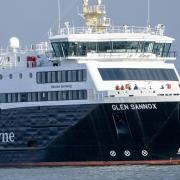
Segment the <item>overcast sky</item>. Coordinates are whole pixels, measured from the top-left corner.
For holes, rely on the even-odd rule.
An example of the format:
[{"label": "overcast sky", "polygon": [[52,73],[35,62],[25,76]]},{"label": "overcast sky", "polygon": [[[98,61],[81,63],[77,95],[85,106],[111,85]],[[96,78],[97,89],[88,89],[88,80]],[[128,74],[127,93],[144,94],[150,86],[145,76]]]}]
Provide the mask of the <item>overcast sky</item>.
[{"label": "overcast sky", "polygon": [[[7,46],[9,38],[15,36],[19,38],[22,45],[26,45],[37,42],[46,40],[47,36],[46,35],[49,29],[53,26],[57,27],[58,21],[58,15],[57,0],[0,0],[0,46]],[[125,24],[130,25],[145,26],[147,21],[147,0],[101,0],[106,5],[107,13],[110,18],[115,25],[121,25]],[[180,0],[151,0],[151,25],[155,26],[158,24],[162,24],[166,25],[166,34],[176,39],[175,45],[174,45],[172,50],[180,51]],[[77,15],[81,8],[82,0],[61,0],[61,6],[62,26],[66,20],[77,26],[82,25],[83,21],[81,17]],[[95,2],[95,0],[88,0],[91,2]]]}]

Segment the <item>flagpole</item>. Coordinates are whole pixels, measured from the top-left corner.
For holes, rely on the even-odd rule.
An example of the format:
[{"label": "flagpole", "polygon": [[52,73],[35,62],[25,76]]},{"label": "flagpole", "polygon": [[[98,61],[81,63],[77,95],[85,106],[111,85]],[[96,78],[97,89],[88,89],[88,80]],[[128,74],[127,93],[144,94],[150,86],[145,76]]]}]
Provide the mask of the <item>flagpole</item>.
[{"label": "flagpole", "polygon": [[147,27],[151,26],[150,25],[150,0],[148,0],[148,15],[147,19],[148,17],[147,22]]},{"label": "flagpole", "polygon": [[58,30],[60,34],[61,24],[61,13],[60,4],[60,0],[58,0]]}]

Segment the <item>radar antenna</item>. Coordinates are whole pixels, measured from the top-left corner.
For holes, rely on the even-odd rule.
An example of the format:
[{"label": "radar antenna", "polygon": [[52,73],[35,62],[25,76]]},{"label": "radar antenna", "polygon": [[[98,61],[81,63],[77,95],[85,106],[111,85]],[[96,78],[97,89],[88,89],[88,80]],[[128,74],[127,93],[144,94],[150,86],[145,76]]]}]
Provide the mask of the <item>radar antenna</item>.
[{"label": "radar antenna", "polygon": [[100,3],[102,3],[101,0],[97,0],[97,1],[96,5],[89,5],[89,0],[83,0],[83,16],[86,22],[86,24],[92,31],[93,32],[104,32],[106,28],[110,26],[110,19],[106,17],[106,15],[105,6]]}]

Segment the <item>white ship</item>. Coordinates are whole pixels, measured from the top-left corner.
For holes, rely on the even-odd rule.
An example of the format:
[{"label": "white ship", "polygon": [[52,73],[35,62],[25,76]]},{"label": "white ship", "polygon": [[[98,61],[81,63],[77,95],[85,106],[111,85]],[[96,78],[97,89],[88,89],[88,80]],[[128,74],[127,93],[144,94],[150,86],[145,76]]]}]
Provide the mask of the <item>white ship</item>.
[{"label": "white ship", "polygon": [[86,22],[86,27],[71,27],[67,21],[64,28],[60,29],[56,34],[50,33],[49,41],[38,45],[34,45],[29,49],[21,49],[18,38],[11,38],[8,49],[0,51],[0,166],[19,165],[105,165],[130,163],[134,164],[143,163],[179,163],[180,135],[180,111],[179,107],[180,97],[180,85],[178,73],[173,63],[176,59],[177,53],[170,50],[174,39],[165,35],[165,26],[160,24],[153,28],[149,27],[121,26],[112,26],[110,20],[106,15],[105,6],[98,0],[95,5],[90,6],[88,0],[83,0],[83,16]]}]

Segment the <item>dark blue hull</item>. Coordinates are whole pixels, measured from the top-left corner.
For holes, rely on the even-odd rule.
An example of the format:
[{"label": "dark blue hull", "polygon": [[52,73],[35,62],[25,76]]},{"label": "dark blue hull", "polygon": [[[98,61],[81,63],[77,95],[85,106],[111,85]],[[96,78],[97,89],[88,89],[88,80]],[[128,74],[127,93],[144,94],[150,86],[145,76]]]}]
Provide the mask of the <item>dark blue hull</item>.
[{"label": "dark blue hull", "polygon": [[133,161],[156,160],[161,160],[180,159],[180,130],[180,114],[179,103],[175,102],[158,102],[160,103],[114,104],[102,104],[63,106],[21,108],[5,110],[1,110],[0,115],[0,164],[25,163],[71,162],[110,161]]}]

